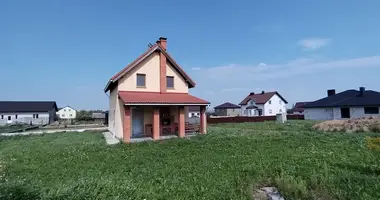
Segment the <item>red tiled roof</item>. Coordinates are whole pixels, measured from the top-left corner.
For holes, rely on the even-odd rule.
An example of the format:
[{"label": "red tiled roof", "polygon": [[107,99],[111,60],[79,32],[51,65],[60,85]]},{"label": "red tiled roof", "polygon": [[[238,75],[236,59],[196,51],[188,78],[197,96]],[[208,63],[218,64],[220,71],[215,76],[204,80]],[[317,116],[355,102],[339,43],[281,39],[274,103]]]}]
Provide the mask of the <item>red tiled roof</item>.
[{"label": "red tiled roof", "polygon": [[300,113],[304,112],[304,105],[308,103],[311,103],[309,102],[297,102],[292,109],[293,112],[300,112]]},{"label": "red tiled roof", "polygon": [[239,105],[246,105],[250,99],[254,100],[256,104],[265,104],[272,96],[276,94],[286,103],[288,102],[276,91],[272,92],[268,92],[255,94],[254,93],[250,93],[244,100],[239,103]]},{"label": "red tiled roof", "polygon": [[119,91],[119,96],[123,101],[126,104],[209,104],[209,102],[186,93],[169,93],[151,92]]}]

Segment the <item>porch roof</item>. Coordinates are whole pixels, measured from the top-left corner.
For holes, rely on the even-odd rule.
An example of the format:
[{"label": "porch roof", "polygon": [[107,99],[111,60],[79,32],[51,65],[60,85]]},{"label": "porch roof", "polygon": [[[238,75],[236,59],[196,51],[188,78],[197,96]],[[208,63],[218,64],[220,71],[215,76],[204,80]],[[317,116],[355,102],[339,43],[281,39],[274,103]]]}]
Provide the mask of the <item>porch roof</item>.
[{"label": "porch roof", "polygon": [[124,104],[133,105],[139,105],[143,104],[148,105],[159,105],[163,104],[168,105],[206,105],[210,103],[206,101],[197,97],[190,95],[187,93],[169,93],[151,92],[147,92],[125,91],[119,91],[119,97],[123,100]]}]

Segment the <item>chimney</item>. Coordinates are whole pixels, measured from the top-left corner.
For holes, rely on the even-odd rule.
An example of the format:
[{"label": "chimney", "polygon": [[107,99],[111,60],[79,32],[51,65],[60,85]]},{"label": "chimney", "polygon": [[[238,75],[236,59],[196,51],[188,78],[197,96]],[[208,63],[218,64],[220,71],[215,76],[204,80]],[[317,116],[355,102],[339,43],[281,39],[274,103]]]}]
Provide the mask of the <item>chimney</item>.
[{"label": "chimney", "polygon": [[266,91],[262,91],[261,94],[264,94],[265,92]]},{"label": "chimney", "polygon": [[165,51],[167,48],[167,38],[163,37],[160,37],[159,40],[158,39],[156,43],[159,44]]},{"label": "chimney", "polygon": [[250,92],[250,95],[254,95],[255,93],[254,92]]},{"label": "chimney", "polygon": [[327,96],[329,97],[330,96],[335,95],[335,89],[330,89],[328,90],[327,91]]},{"label": "chimney", "polygon": [[364,96],[365,88],[366,87],[360,87],[359,90],[360,94],[359,92],[359,96],[363,97]]}]

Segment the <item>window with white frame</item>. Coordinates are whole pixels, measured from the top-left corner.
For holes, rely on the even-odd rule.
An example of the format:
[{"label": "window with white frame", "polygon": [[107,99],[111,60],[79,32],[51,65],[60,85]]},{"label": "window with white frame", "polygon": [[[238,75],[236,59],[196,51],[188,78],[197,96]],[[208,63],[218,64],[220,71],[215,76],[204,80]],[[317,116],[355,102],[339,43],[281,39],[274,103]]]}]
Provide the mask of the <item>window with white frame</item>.
[{"label": "window with white frame", "polygon": [[272,109],[269,109],[269,114],[272,114]]},{"label": "window with white frame", "polygon": [[271,100],[270,99],[268,103],[271,104]]}]

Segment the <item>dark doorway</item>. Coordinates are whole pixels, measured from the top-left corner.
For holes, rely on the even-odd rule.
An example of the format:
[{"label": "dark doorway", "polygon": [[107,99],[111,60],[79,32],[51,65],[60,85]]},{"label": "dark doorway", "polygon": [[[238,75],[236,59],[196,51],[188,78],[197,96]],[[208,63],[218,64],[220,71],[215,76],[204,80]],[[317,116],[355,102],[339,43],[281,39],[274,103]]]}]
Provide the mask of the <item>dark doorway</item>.
[{"label": "dark doorway", "polygon": [[261,116],[262,116],[262,110],[260,109],[258,109],[258,115]]},{"label": "dark doorway", "polygon": [[340,108],[341,112],[341,118],[350,118],[350,109],[348,108]]}]

